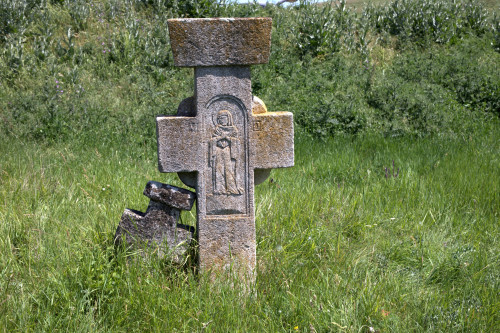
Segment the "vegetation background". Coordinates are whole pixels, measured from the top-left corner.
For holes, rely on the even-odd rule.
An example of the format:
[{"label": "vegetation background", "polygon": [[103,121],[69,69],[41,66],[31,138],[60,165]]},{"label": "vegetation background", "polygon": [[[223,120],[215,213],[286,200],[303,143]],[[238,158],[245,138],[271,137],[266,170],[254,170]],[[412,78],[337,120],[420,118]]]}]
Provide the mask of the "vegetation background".
[{"label": "vegetation background", "polygon": [[[499,210],[500,204],[500,9],[496,1],[449,0],[337,1],[319,4],[304,1],[290,7],[244,5],[214,0],[1,0],[0,5],[0,327],[1,331],[294,331],[308,332],[497,331],[500,324]],[[252,292],[244,293],[236,280],[210,284],[197,272],[191,257],[181,267],[151,255],[149,260],[127,260],[136,254],[113,246],[114,232],[124,208],[145,209],[148,201],[141,191],[149,179],[181,186],[176,176],[157,172],[155,118],[158,114],[174,114],[180,101],[193,93],[192,70],[173,67],[166,20],[175,17],[213,17],[220,16],[272,16],[273,20],[271,63],[252,68],[253,92],[267,103],[268,109],[293,111],[296,129],[296,167],[272,172],[271,179],[256,189],[258,278]],[[183,223],[194,224],[194,212],[183,213]]]}]

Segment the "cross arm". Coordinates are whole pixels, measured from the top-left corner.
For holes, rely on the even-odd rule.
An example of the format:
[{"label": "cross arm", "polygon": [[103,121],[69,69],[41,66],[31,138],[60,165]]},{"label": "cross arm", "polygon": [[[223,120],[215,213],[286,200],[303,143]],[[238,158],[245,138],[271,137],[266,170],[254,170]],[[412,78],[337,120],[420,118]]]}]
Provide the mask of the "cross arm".
[{"label": "cross arm", "polygon": [[198,127],[198,118],[194,117],[172,116],[160,116],[156,118],[157,128],[158,154],[158,164],[160,172],[190,172],[199,170],[199,165],[202,160],[199,138]]},{"label": "cross arm", "polygon": [[260,114],[253,114],[253,127],[251,133],[251,139],[253,143],[254,151],[254,168],[259,169],[268,169],[286,167],[290,167],[294,165],[294,144],[293,121],[293,114],[289,112],[268,112]]}]

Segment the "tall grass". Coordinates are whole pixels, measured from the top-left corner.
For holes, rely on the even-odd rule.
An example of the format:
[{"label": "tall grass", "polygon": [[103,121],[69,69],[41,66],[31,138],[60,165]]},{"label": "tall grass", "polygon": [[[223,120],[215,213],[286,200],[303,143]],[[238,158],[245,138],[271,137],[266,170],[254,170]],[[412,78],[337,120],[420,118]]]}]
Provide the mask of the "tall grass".
[{"label": "tall grass", "polygon": [[[0,290],[2,297],[0,326],[6,331],[47,330],[82,330],[86,331],[157,330],[266,331],[309,331],[345,331],[352,332],[376,330],[415,331],[494,331],[498,323],[498,218],[500,203],[498,183],[499,153],[497,125],[487,127],[479,134],[452,139],[387,139],[377,136],[339,138],[322,143],[299,136],[296,151],[296,167],[288,170],[274,170],[270,180],[256,189],[256,206],[258,275],[254,294],[242,295],[237,283],[233,288],[230,282],[206,283],[190,269],[185,270],[152,257],[148,260],[126,260],[135,254],[114,249],[112,237],[124,207],[145,210],[148,201],[141,193],[145,182],[151,179],[181,185],[175,175],[157,174],[154,152],[148,149],[130,151],[121,143],[81,147],[65,144],[41,149],[33,143],[2,145],[1,191],[0,230]],[[182,215],[183,222],[194,223],[192,211]]]}]

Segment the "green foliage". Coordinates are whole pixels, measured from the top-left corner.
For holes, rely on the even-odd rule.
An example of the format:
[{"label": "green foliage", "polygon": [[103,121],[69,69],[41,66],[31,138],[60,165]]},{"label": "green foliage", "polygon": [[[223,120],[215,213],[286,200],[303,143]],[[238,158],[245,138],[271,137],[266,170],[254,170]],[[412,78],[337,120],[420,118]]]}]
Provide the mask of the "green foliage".
[{"label": "green foliage", "polygon": [[67,10],[71,18],[71,24],[76,33],[77,32],[87,29],[88,25],[87,25],[91,10],[91,6],[88,0],[64,0],[64,6]]},{"label": "green foliage", "polygon": [[462,124],[467,123],[467,119],[478,113],[483,112],[499,117],[500,83],[500,74],[496,69],[496,63],[499,59],[494,53],[484,58],[484,54],[489,51],[488,45],[474,41],[467,41],[457,46],[452,46],[448,48],[434,48],[428,51],[410,51],[401,53],[385,71],[376,74],[367,96],[367,103],[375,109],[376,120],[383,123],[382,127],[387,134],[394,135],[408,134],[421,135],[463,130]]},{"label": "green foliage", "polygon": [[500,18],[499,14],[495,11],[492,21],[492,28],[493,40],[492,45],[497,52],[500,52]]},{"label": "green foliage", "polygon": [[352,43],[353,36],[351,27],[354,21],[354,16],[346,6],[345,0],[341,0],[338,4],[333,5],[333,2],[327,3],[322,6],[315,5],[308,0],[303,0],[298,6],[294,7],[294,11],[295,17],[291,17],[294,21],[291,27],[291,33],[296,39],[296,46],[301,57],[308,55],[315,57],[322,54],[328,54],[340,51],[343,45],[347,43]]},{"label": "green foliage", "polygon": [[392,66],[396,75],[405,81],[414,84],[419,84],[423,82],[440,85],[453,94],[453,99],[474,112],[486,112],[500,117],[500,72],[497,64],[500,59],[485,43],[475,40],[468,40],[460,45],[460,52],[454,47],[447,49],[441,49],[438,53],[434,50],[423,52],[409,52],[407,57],[399,57]]},{"label": "green foliage", "polygon": [[218,0],[147,0],[146,0],[145,3],[151,4],[158,10],[163,10],[167,9],[172,11],[175,16],[191,18],[215,17],[220,15],[221,8],[225,5]]},{"label": "green foliage", "polygon": [[415,84],[406,82],[397,77],[385,77],[379,79],[379,84],[375,85],[371,90],[368,99],[369,105],[376,109],[375,116],[377,120],[382,123],[382,127],[387,135],[396,136],[407,134],[420,135],[443,132],[443,128],[449,128],[445,122],[446,116],[455,111],[459,111],[459,109],[454,107],[452,100],[447,91],[440,86],[429,84],[420,84],[415,87]]},{"label": "green foliage", "polygon": [[[299,128],[315,136],[323,138],[340,134],[358,134],[366,129],[366,106],[363,99],[364,90],[371,74],[370,70],[365,67],[360,67],[358,63],[359,59],[352,61],[339,54],[335,54],[320,61],[308,59],[301,60],[297,59],[295,65],[286,67],[287,71],[274,76],[269,77],[266,69],[256,70],[253,76],[254,92],[266,101],[270,101],[269,108],[276,110],[289,110],[294,113],[295,121]],[[259,89],[271,85],[272,89]]]},{"label": "green foliage", "polygon": [[[173,68],[166,21],[172,17],[251,16],[273,16],[272,46],[270,65],[254,70],[254,93],[265,99],[270,109],[292,110],[299,129],[321,138],[339,134],[357,134],[372,130],[400,134],[423,135],[457,130],[466,109],[479,120],[481,111],[498,116],[499,87],[498,54],[498,14],[490,15],[478,4],[468,1],[427,0],[421,3],[399,0],[358,12],[350,9],[344,0],[321,5],[307,1],[285,8],[269,5],[264,8],[256,4],[241,5],[216,1],[115,1],[33,1],[9,0],[1,4],[2,26],[0,55],[2,123],[3,135],[20,135],[34,140],[53,141],[99,136],[110,140],[116,136],[138,143],[151,142],[147,137],[152,131],[136,132],[133,127],[149,128],[156,113],[173,113],[178,102],[191,94],[190,82],[184,78],[186,71]],[[382,61],[372,51],[393,53],[397,45],[404,47],[396,58]],[[117,119],[126,115],[124,107],[135,111],[125,122]],[[58,89],[54,83],[58,78],[64,88]],[[415,49],[416,45],[426,45],[428,50]],[[108,95],[103,98],[102,89],[108,89]],[[446,45],[442,49],[433,42]]]},{"label": "green foliage", "polygon": [[0,43],[4,42],[8,35],[14,33],[23,33],[32,19],[33,13],[37,9],[37,5],[42,1],[36,0],[6,0],[1,2],[0,3]]},{"label": "green foliage", "polygon": [[368,6],[365,10],[372,25],[378,33],[387,32],[400,38],[403,42],[407,41],[419,43],[426,43],[430,41],[438,43],[444,43],[455,42],[465,34],[471,32],[478,35],[482,35],[488,28],[488,13],[477,1],[469,0],[450,1],[444,0],[424,0],[420,1],[406,0],[394,0],[388,4],[376,7],[374,6]]}]

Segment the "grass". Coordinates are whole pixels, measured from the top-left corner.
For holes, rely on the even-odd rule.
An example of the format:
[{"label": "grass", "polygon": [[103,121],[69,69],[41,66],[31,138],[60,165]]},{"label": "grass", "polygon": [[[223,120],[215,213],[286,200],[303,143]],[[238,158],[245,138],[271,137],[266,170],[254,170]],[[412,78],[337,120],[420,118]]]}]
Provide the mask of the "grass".
[{"label": "grass", "polygon": [[[270,181],[256,188],[258,276],[254,295],[242,295],[240,287],[221,282],[211,285],[204,278],[154,258],[148,261],[126,261],[129,254],[113,249],[113,235],[124,207],[145,210],[148,199],[140,194],[149,179],[180,185],[175,176],[157,173],[154,151],[136,149],[132,154],[119,144],[87,147],[65,144],[48,147],[19,142],[2,145],[0,226],[0,325],[5,331],[50,330],[90,331],[161,330],[176,331],[311,331],[368,332],[371,327],[380,331],[493,331],[499,322],[498,305],[499,272],[498,224],[500,201],[498,183],[500,153],[498,127],[496,122],[475,137],[411,139],[386,139],[377,136],[349,137],[320,142],[299,136],[296,149],[296,165],[293,169],[275,170]],[[195,221],[192,212],[185,212],[182,218],[189,223]]]}]

